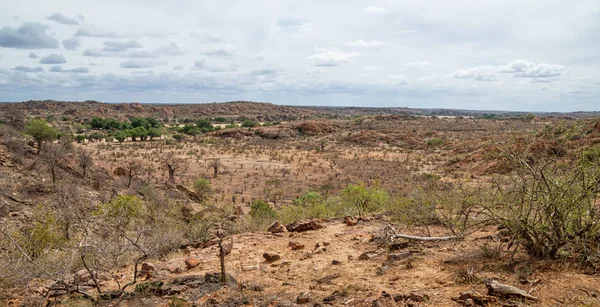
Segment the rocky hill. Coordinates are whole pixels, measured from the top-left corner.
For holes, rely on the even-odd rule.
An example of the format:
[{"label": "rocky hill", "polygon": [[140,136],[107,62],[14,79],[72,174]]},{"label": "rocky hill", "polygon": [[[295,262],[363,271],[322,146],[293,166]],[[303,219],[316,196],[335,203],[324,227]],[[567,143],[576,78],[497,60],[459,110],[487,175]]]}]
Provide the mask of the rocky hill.
[{"label": "rocky hill", "polygon": [[312,118],[319,115],[318,111],[265,103],[241,101],[218,103],[186,104],[153,104],[129,103],[104,103],[95,101],[73,102],[47,100],[43,101],[31,101],[16,103],[0,103],[0,114],[17,109],[25,112],[30,116],[44,116],[52,115],[58,118],[65,116],[73,119],[88,118],[95,116],[120,118],[129,117],[143,117],[152,116],[167,121],[191,119],[223,117],[232,118],[244,117],[261,121],[283,121]]}]

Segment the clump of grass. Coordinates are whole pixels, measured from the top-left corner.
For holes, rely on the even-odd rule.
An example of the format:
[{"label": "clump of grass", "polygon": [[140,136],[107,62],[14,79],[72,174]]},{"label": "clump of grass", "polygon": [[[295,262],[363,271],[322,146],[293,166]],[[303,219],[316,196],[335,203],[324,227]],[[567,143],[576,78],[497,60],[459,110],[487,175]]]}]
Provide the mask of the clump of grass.
[{"label": "clump of grass", "polygon": [[472,284],[481,282],[481,279],[475,275],[475,270],[473,266],[472,266],[468,268],[460,268],[455,271],[453,277],[455,283],[458,284]]}]

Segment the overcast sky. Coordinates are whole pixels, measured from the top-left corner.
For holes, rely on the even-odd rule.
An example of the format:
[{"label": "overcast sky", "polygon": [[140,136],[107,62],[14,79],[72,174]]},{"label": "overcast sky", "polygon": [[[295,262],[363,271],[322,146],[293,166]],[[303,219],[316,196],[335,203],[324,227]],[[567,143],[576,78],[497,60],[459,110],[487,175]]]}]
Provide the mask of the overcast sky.
[{"label": "overcast sky", "polygon": [[289,105],[382,106],[540,111],[600,110],[600,0],[559,1],[551,0],[436,0],[392,0],[382,1],[332,0],[160,1],[156,0],[0,1],[0,101],[20,101],[32,99],[123,101],[184,103],[241,100],[263,101]]}]

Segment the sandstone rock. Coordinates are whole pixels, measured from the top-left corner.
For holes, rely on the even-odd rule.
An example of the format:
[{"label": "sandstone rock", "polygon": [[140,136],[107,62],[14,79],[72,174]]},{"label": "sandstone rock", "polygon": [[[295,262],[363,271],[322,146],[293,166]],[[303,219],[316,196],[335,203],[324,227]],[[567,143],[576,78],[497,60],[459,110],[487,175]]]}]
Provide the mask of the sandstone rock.
[{"label": "sandstone rock", "polygon": [[328,246],[331,244],[328,242],[320,242],[315,245],[315,249],[316,249],[323,247]]},{"label": "sandstone rock", "polygon": [[263,254],[263,258],[265,258],[267,262],[273,262],[278,260],[282,258],[281,257],[280,255],[275,253],[266,252],[264,253]]},{"label": "sandstone rock", "polygon": [[200,264],[200,262],[197,258],[191,257],[189,259],[188,257],[185,261],[186,268],[189,270],[196,267]]},{"label": "sandstone rock", "polygon": [[296,301],[296,303],[299,304],[306,304],[310,302],[311,297],[311,293],[309,292],[302,292],[297,296]]},{"label": "sandstone rock", "polygon": [[160,289],[161,295],[167,296],[168,295],[173,295],[180,294],[188,290],[188,287],[184,285],[166,285],[168,286],[164,286]]},{"label": "sandstone rock", "polygon": [[293,250],[297,250],[304,249],[305,245],[298,243],[299,242],[290,241],[288,245]]},{"label": "sandstone rock", "polygon": [[401,242],[390,243],[389,248],[391,251],[395,251],[407,248],[409,245],[409,241],[405,241]]},{"label": "sandstone rock", "polygon": [[381,297],[383,298],[379,298],[373,301],[371,306],[374,307],[389,307],[398,306],[396,303],[393,298],[389,297]]},{"label": "sandstone rock", "polygon": [[73,279],[76,284],[82,284],[87,282],[91,280],[93,278],[92,277],[86,269],[83,269],[78,271],[74,274]]},{"label": "sandstone rock", "polygon": [[379,252],[375,251],[368,251],[361,254],[358,259],[361,260],[370,260],[378,256],[379,254]]},{"label": "sandstone rock", "polygon": [[282,224],[277,221],[275,221],[268,227],[267,231],[271,233],[281,233],[285,232],[286,229],[285,228]]},{"label": "sandstone rock", "polygon": [[359,220],[355,218],[350,216],[346,216],[344,219],[344,223],[349,226],[353,226],[357,224],[359,221]]},{"label": "sandstone rock", "polygon": [[[221,282],[221,273],[217,272],[213,273],[206,273],[204,277],[205,283],[215,283],[220,284]],[[226,274],[226,277],[227,283],[236,285],[238,284],[236,279],[232,276],[230,274]]]},{"label": "sandstone rock", "polygon": [[318,220],[310,219],[311,220],[295,221],[291,223],[286,226],[287,230],[291,232],[302,232],[310,230],[317,230],[326,227],[322,225]]},{"label": "sandstone rock", "polygon": [[327,248],[325,247],[320,247],[316,249],[312,252],[315,254],[318,254],[323,253],[327,251]]},{"label": "sandstone rock", "polygon": [[179,277],[172,279],[169,283],[169,285],[182,285],[186,286],[190,288],[197,288],[201,286],[201,285],[205,283],[205,276],[203,275],[189,275],[187,276]]},{"label": "sandstone rock", "polygon": [[161,269],[161,270],[165,270],[172,274],[178,274],[183,272],[184,270],[184,269],[180,264],[179,262],[175,262],[171,261],[173,262],[168,262],[163,265]]},{"label": "sandstone rock", "polygon": [[390,254],[387,257],[387,262],[393,262],[401,260],[412,257],[413,253],[409,251],[410,252],[405,252]]}]

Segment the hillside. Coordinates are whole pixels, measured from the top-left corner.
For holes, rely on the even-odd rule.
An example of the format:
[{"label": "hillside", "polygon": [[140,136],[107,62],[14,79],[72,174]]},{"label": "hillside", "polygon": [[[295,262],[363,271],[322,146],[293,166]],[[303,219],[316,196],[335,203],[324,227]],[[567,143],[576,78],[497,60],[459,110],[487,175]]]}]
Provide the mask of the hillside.
[{"label": "hillside", "polygon": [[83,119],[95,116],[120,118],[133,117],[145,117],[152,116],[167,121],[181,121],[189,119],[224,117],[232,118],[243,117],[264,121],[284,121],[311,118],[320,115],[318,111],[265,103],[240,101],[219,103],[193,104],[152,104],[130,103],[104,103],[95,101],[75,102],[68,102],[48,100],[44,101],[31,101],[16,103],[0,103],[0,114],[5,113],[9,110],[14,109],[22,110],[31,116],[46,116],[51,115],[60,118],[64,116],[75,119]]},{"label": "hillside", "polygon": [[[172,106],[177,112],[198,106],[117,105],[98,103],[53,103],[33,102],[9,105],[0,120],[0,186],[0,300],[10,306],[299,306],[555,306],[594,306],[600,304],[600,255],[596,249],[600,241],[600,225],[596,223],[600,204],[600,122],[596,119],[538,117],[508,118],[428,117],[393,114],[330,118],[319,111],[244,102],[205,105],[198,109],[238,120],[240,110],[279,110],[280,114],[317,114],[316,119],[247,125],[222,124],[215,118],[179,125],[128,117],[155,116]],[[519,288],[535,299],[487,291],[493,281]],[[117,126],[95,126],[84,120],[100,109],[108,111],[101,117]],[[158,131],[157,135],[132,135],[119,140],[111,135],[139,130]],[[525,217],[520,203],[541,214]],[[223,282],[220,274],[221,254],[228,280]],[[196,133],[185,133],[185,126],[206,129]],[[66,118],[57,117],[71,108],[76,111]],[[548,219],[545,211],[561,219]],[[420,237],[394,237],[394,233]]]}]

